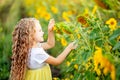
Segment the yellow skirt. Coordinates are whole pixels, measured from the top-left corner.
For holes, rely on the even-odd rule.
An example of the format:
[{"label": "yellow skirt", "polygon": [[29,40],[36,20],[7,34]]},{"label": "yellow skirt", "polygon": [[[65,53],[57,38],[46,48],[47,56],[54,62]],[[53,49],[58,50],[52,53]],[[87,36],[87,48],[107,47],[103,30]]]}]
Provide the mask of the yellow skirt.
[{"label": "yellow skirt", "polygon": [[25,80],[52,80],[51,71],[49,65],[49,64],[46,65],[42,67],[43,68],[33,70],[29,69],[26,71]]}]

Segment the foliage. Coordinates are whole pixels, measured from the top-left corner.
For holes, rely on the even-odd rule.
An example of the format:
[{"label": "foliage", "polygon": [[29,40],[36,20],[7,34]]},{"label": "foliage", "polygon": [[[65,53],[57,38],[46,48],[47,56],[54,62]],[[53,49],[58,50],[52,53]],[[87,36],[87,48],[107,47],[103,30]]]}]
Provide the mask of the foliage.
[{"label": "foliage", "polygon": [[7,80],[9,75],[10,65],[10,57],[12,52],[11,49],[11,44],[12,46],[11,39],[11,35],[3,36],[5,35],[1,36],[0,40],[1,38],[0,43],[0,80]]},{"label": "foliage", "polygon": [[[64,64],[62,72],[64,78],[68,78],[68,80],[74,80],[87,79],[91,80],[96,79],[100,79],[104,80],[109,79],[115,80],[120,78],[120,73],[116,70],[119,70],[118,66],[120,66],[120,60],[119,56],[120,46],[120,26],[119,28],[116,21],[113,17],[111,22],[111,19],[105,22],[100,21],[99,19],[93,16],[86,17],[82,16],[83,19],[81,20],[86,20],[84,22],[86,21],[87,27],[82,26],[83,22],[84,21],[80,21],[80,19],[77,20],[79,21],[76,21],[70,24],[65,25],[67,24],[65,22],[61,23],[59,23],[55,26],[57,26],[55,30],[59,35],[60,36],[56,35],[61,41],[63,36],[66,41],[72,40],[71,39],[76,41],[76,44],[78,44],[78,48],[69,55],[65,63]],[[67,37],[64,35],[62,35],[67,33],[65,32],[70,32],[71,30],[75,32],[71,33],[73,36],[73,38],[70,38],[70,33],[68,33]],[[60,43],[64,46],[65,43]],[[60,33],[61,30],[64,33]],[[78,18],[82,18],[81,17],[80,15]],[[69,77],[72,76],[72,78]],[[79,35],[81,36],[76,36]],[[108,23],[109,21],[109,25]],[[71,26],[72,24],[72,28]],[[114,24],[111,24],[112,23]],[[65,31],[66,30],[68,31]]]},{"label": "foliage", "polygon": [[0,3],[1,1],[0,10],[0,15],[1,13],[0,20],[0,80],[8,80],[10,70],[11,58],[10,59],[12,52],[12,32],[14,27],[16,23],[20,17],[20,10],[21,6],[20,5],[22,4],[17,4],[21,2],[17,0],[1,0]]}]

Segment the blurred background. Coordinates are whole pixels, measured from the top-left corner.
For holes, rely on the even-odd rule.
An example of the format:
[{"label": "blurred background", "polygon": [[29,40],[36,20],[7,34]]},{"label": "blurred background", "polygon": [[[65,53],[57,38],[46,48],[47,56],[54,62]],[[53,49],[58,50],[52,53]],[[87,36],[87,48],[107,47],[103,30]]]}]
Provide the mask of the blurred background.
[{"label": "blurred background", "polygon": [[[91,15],[96,17],[100,19],[103,23],[111,18],[113,18],[117,21],[117,25],[120,26],[120,0],[0,0],[0,80],[8,80],[10,69],[10,59],[12,52],[12,32],[16,24],[21,18],[28,17],[33,17],[37,18],[42,26],[44,32],[47,32],[47,28],[48,23],[51,18],[54,18],[56,23],[63,22],[72,22],[76,20],[77,20],[78,16],[87,16]],[[62,66],[55,67],[51,66],[54,79],[55,80],[81,80],[78,78],[73,78],[73,77],[76,73],[70,78],[71,77],[66,78],[66,76],[62,75],[64,71],[62,72],[60,71],[62,70],[64,65],[60,65]],[[52,54],[50,55],[56,56],[61,52],[62,52],[64,48],[60,41],[56,39],[56,45],[54,49],[48,50],[48,53]],[[47,38],[47,33],[44,36],[46,42]],[[116,79],[120,79],[120,75],[118,75],[118,78]],[[104,79],[102,78],[98,78],[100,79],[95,79],[97,80]],[[120,67],[118,70],[119,70],[120,73]],[[118,57],[119,59],[120,57],[120,56]],[[78,75],[79,73],[79,72],[77,73]],[[85,79],[87,78],[82,78]],[[71,74],[73,74],[72,72]],[[77,75],[76,77],[78,77]],[[109,79],[108,77],[107,79]],[[119,32],[118,33],[119,35]],[[65,42],[64,43],[65,45]]]}]

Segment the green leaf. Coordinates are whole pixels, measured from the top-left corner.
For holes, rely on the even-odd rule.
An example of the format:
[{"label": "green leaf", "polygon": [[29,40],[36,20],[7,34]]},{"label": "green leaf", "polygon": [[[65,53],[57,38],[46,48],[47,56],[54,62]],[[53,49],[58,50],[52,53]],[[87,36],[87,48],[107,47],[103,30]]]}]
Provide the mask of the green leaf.
[{"label": "green leaf", "polygon": [[74,68],[71,66],[70,67],[66,69],[66,71],[67,73],[73,71]]},{"label": "green leaf", "polygon": [[119,68],[120,64],[118,64],[120,63],[116,64],[116,74],[117,72],[116,76],[116,80],[119,80],[120,78],[120,66]]},{"label": "green leaf", "polygon": [[87,51],[89,50],[85,51],[82,53],[82,58],[85,62],[88,58],[89,56],[90,58],[91,52],[92,51]]},{"label": "green leaf", "polygon": [[116,38],[120,35],[120,28],[116,30],[115,30],[111,36],[110,36],[109,40],[112,40]]},{"label": "green leaf", "polygon": [[94,40],[100,37],[99,32],[99,30],[98,29],[94,29],[94,31],[93,29],[89,36],[90,39],[93,40]]},{"label": "green leaf", "polygon": [[115,45],[117,41],[115,40],[110,40],[110,43],[113,47]]},{"label": "green leaf", "polygon": [[107,26],[105,26],[102,28],[103,32],[106,32],[107,30],[107,32],[111,29]]},{"label": "green leaf", "polygon": [[120,41],[118,41],[113,48],[113,50],[120,49]]},{"label": "green leaf", "polygon": [[99,39],[100,40],[98,40],[95,42],[97,46],[102,47],[103,43],[103,41]]},{"label": "green leaf", "polygon": [[85,74],[87,79],[90,80],[95,80],[95,77],[94,72],[90,71],[86,71]]}]

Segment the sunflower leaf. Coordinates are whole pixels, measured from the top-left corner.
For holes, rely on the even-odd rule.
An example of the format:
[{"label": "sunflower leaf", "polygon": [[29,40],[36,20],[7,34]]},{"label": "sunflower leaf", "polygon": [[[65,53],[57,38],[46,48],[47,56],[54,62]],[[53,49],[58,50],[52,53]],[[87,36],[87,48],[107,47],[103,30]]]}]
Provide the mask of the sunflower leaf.
[{"label": "sunflower leaf", "polygon": [[109,40],[112,40],[118,37],[119,35],[120,37],[120,28],[116,30],[115,30],[111,36],[110,36]]}]

